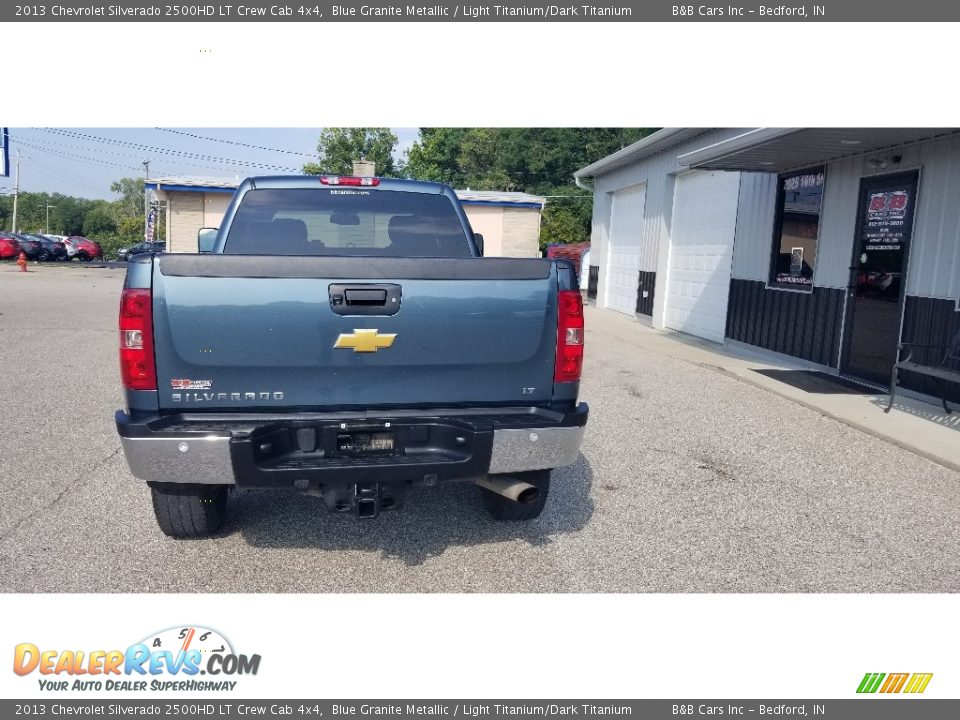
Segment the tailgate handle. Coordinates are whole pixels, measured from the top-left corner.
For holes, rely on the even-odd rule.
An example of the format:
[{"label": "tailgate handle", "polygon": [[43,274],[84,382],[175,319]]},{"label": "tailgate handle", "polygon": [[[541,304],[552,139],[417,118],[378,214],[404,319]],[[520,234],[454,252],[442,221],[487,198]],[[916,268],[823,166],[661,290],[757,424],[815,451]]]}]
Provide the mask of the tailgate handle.
[{"label": "tailgate handle", "polygon": [[377,306],[382,307],[386,304],[387,292],[385,289],[346,289],[344,293],[347,306]]},{"label": "tailgate handle", "polygon": [[329,295],[331,308],[337,315],[394,315],[399,311],[401,302],[401,286],[397,284],[338,284],[329,285]]}]

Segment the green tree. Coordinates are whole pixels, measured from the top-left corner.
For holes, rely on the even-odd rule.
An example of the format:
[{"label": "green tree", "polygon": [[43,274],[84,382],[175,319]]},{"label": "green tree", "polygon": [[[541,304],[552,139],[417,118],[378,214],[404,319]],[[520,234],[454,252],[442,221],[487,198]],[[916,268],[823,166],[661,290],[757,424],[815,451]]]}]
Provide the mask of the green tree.
[{"label": "green tree", "polygon": [[456,162],[468,187],[479,190],[503,190],[510,191],[519,189],[519,182],[507,172],[502,161],[504,134],[499,128],[476,128],[470,130],[463,136]]},{"label": "green tree", "polygon": [[552,188],[543,194],[549,195],[542,217],[540,239],[541,250],[549,244],[560,243],[567,244],[571,243],[588,242],[590,238],[593,196],[572,185]]},{"label": "green tree", "polygon": [[90,200],[61,195],[54,197],[55,212],[51,212],[51,225],[56,220],[58,226],[64,235],[79,235],[83,233],[84,221],[91,204]]},{"label": "green tree", "polygon": [[440,181],[460,187],[470,186],[475,189],[517,190],[544,194],[558,187],[573,186],[572,175],[574,171],[632,143],[650,133],[653,129],[635,128],[420,128],[420,137],[408,151],[406,170],[409,177]]},{"label": "green tree", "polygon": [[117,231],[117,222],[114,211],[110,203],[101,200],[94,202],[84,218],[83,225],[83,235],[90,237],[94,237],[109,234],[115,234]]},{"label": "green tree", "polygon": [[[138,242],[143,239],[145,219],[144,210],[144,192],[145,184],[143,178],[121,178],[111,184],[111,191],[120,196],[110,203],[110,209],[115,225],[115,240],[108,240],[109,245],[118,247]],[[156,237],[164,237],[159,232]]]},{"label": "green tree", "polygon": [[411,178],[444,183],[455,186],[466,186],[466,180],[456,162],[464,136],[470,131],[465,128],[420,128],[420,137],[407,152],[405,168],[406,175]]},{"label": "green tree", "polygon": [[49,196],[45,193],[21,192],[17,200],[17,231],[26,232],[35,232],[43,227],[45,221],[46,205],[50,200]]},{"label": "green tree", "polygon": [[144,178],[121,178],[111,184],[111,191],[120,197],[114,201],[114,208],[117,215],[126,217],[139,216],[143,222],[145,183]]},{"label": "green tree", "polygon": [[483,190],[523,191],[548,196],[541,227],[541,244],[589,241],[592,206],[592,195],[575,186],[572,176],[575,171],[648,135],[653,129],[638,128],[420,128],[420,136],[407,153],[406,173],[410,177],[444,182],[456,187]]},{"label": "green tree", "polygon": [[547,245],[559,243],[565,244],[589,241],[590,236],[577,216],[576,212],[567,205],[560,205],[548,204],[545,209],[542,218],[539,240],[540,249],[543,250]]},{"label": "green tree", "polygon": [[376,175],[381,176],[396,176],[398,171],[393,158],[393,153],[398,141],[396,135],[388,128],[327,128],[322,131],[317,146],[319,157],[317,162],[304,164],[303,172],[307,174],[328,174],[347,175],[351,174],[353,161],[363,159],[370,160],[376,163]]}]

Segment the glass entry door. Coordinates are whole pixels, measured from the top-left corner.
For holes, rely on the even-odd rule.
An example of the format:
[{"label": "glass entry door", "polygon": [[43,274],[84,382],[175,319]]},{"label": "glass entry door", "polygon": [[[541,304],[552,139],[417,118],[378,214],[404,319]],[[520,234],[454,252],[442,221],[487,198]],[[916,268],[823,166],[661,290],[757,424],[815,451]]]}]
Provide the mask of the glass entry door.
[{"label": "glass entry door", "polygon": [[907,264],[917,197],[918,172],[862,179],[858,204],[858,216],[850,285],[848,294],[843,373],[879,383],[887,383],[895,361],[900,331]]}]

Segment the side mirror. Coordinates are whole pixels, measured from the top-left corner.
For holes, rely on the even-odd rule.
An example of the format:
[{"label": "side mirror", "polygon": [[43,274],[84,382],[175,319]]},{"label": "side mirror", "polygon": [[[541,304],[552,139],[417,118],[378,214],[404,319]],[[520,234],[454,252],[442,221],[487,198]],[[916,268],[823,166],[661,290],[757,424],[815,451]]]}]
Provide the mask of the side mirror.
[{"label": "side mirror", "polygon": [[474,239],[476,244],[479,251],[480,256],[484,256],[484,239],[482,234],[478,233],[474,233]]},{"label": "side mirror", "polygon": [[211,253],[216,242],[218,232],[218,228],[201,228],[198,232],[198,247],[199,253]]}]

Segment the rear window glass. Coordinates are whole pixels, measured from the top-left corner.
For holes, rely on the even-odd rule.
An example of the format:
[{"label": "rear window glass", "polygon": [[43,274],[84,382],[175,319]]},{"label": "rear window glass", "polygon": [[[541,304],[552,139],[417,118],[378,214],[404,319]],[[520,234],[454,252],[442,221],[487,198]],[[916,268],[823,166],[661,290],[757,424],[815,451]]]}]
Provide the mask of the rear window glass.
[{"label": "rear window glass", "polygon": [[471,249],[453,204],[445,195],[353,188],[254,189],[245,194],[232,222],[223,252],[229,254],[425,257],[471,257]]}]

